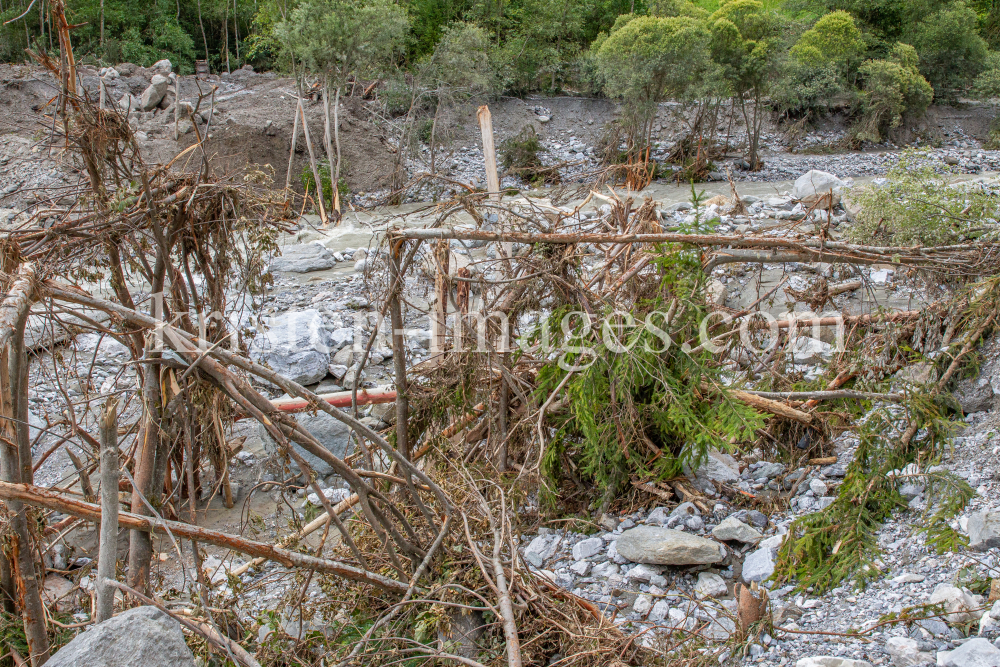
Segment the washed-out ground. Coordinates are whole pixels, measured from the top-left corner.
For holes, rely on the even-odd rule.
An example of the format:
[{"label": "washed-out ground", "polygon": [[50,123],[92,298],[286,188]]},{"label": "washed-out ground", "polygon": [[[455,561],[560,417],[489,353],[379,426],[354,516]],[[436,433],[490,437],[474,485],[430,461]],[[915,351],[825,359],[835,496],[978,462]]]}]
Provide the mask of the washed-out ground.
[{"label": "washed-out ground", "polygon": [[[832,656],[900,666],[948,662],[949,654],[979,634],[992,641],[997,633],[987,603],[960,589],[963,582],[1000,576],[995,550],[934,554],[918,532],[924,489],[910,487],[911,510],[897,513],[879,530],[880,574],[863,591],[843,586],[821,596],[768,582],[781,537],[794,517],[826,507],[834,496],[857,442],[845,434],[833,443],[838,462],[808,471],[762,460],[760,452],[718,457],[692,476],[712,506],[649,507],[629,515],[594,517],[602,529],[585,535],[544,527],[521,538],[523,562],[578,595],[598,603],[612,621],[657,647],[667,627],[699,628],[733,659],[778,666],[817,656]],[[393,352],[381,333],[363,375],[357,372],[357,351],[373,334],[385,262],[378,246],[387,223],[420,227],[433,221],[433,212],[416,200],[400,207],[349,211],[337,228],[320,229],[314,216],[303,216],[298,232],[281,239],[283,255],[271,266],[276,282],[267,294],[253,300],[233,294],[231,320],[257,339],[250,351],[320,392],[389,385]],[[804,218],[805,207],[791,196],[794,179],[813,167],[862,183],[883,176],[901,157],[892,145],[843,154],[800,154],[790,148],[826,149],[844,135],[836,123],[792,143],[775,128],[765,137],[767,168],[755,174],[731,170],[748,213],[733,217],[722,199],[703,207],[701,218],[720,215],[719,232],[775,231],[830,222],[834,238],[852,221],[844,210]],[[272,541],[317,509],[278,461],[256,427],[242,421],[230,436],[240,450],[228,463],[236,504],[228,510],[214,484],[216,471],[203,472],[205,493],[197,511],[201,525]],[[209,132],[214,164],[229,170],[259,164],[284,181],[295,91],[289,79],[242,71],[200,85],[218,85]],[[83,175],[56,154],[40,151],[34,140],[38,115],[51,95],[51,82],[35,68],[2,66],[0,101],[9,111],[0,118],[0,167],[5,175],[4,218],[11,224],[43,197],[64,188],[68,198]],[[87,404],[112,391],[136,386],[126,348],[109,337],[64,336],[60,346],[39,345],[32,363],[31,408],[36,429],[50,424],[54,433],[40,433],[33,453],[39,458],[56,442],[67,397],[82,415]],[[782,282],[800,292],[821,275],[836,283],[861,279],[862,285],[835,298],[837,309],[847,315],[915,307],[929,299],[917,280],[880,265],[858,270],[790,263],[764,265],[757,271],[729,264],[713,272],[719,302],[738,310]],[[999,509],[1000,418],[993,404],[1000,387],[1000,343],[986,344],[979,378],[968,382],[961,398],[967,417],[942,466],[967,479],[978,494],[956,525],[966,533],[977,513]],[[606,100],[558,99],[499,100],[491,105],[496,132],[503,139],[531,123],[542,137],[548,162],[575,162],[568,175],[596,168],[593,147],[614,109]],[[999,192],[1000,152],[981,150],[992,108],[934,109],[913,137],[923,137],[927,162]],[[348,182],[359,204],[382,190],[393,160],[391,122],[358,99],[345,100],[341,132],[347,150]],[[245,561],[209,548],[210,580],[244,619],[255,620],[297,591],[295,579],[274,563],[242,575],[240,591],[231,590],[225,573]],[[754,580],[769,588],[776,630],[738,648],[726,642],[733,628],[734,584]],[[485,177],[474,123],[467,109],[451,118],[449,149],[437,157],[454,180],[481,185]],[[429,357],[429,276],[416,272],[406,283],[407,356],[411,365]],[[50,590],[91,589],[89,576],[70,584],[74,572],[95,556],[93,529],[83,529],[50,553]],[[193,141],[192,130],[174,142],[171,113],[159,109],[131,114],[149,162],[166,161]],[[680,541],[702,564],[675,566],[635,565],[646,545],[625,533],[641,526]],[[638,193],[620,193],[658,201],[662,225],[669,230],[693,222],[689,187],[661,181]],[[797,490],[790,510],[768,514],[737,508],[715,482],[750,493]],[[323,340],[302,342],[313,355],[293,361],[268,335],[297,318],[316,323]],[[882,618],[939,599],[950,605],[952,625],[940,619],[884,625],[857,638],[836,634],[875,626]],[[159,540],[155,574],[161,587],[182,590],[186,576],[169,540]],[[150,85],[151,71],[122,66],[118,77],[109,81],[109,97],[141,96]],[[70,483],[76,474],[64,450],[57,450],[38,468],[36,480],[43,486]],[[452,272],[463,266],[487,275],[491,249],[452,242]],[[820,374],[832,355],[831,341],[817,341],[792,353],[806,374]],[[760,306],[775,315],[809,309],[781,288]],[[282,617],[282,630],[293,637],[323,627],[333,619]],[[346,452],[347,438],[328,423],[311,425],[329,447]],[[666,104],[658,130],[665,147],[682,129]],[[392,416],[382,405],[363,409],[368,424],[386,429]],[[707,197],[731,195],[728,182],[699,185]],[[309,123],[320,133],[319,104],[308,104]],[[344,488],[332,474],[322,481],[334,498]],[[579,212],[588,219],[608,214],[597,202]],[[124,405],[122,425],[136,422],[136,405]],[[96,91],[96,72],[84,71],[83,84]],[[544,200],[548,191],[525,188],[523,194]],[[183,76],[182,99],[197,84]],[[304,162],[300,155],[293,168],[296,184]],[[408,165],[412,173],[425,168],[418,159]],[[460,214],[450,224],[473,224]],[[664,528],[696,539],[685,542]],[[324,595],[314,583],[306,595]],[[271,631],[263,624],[258,639]]]}]

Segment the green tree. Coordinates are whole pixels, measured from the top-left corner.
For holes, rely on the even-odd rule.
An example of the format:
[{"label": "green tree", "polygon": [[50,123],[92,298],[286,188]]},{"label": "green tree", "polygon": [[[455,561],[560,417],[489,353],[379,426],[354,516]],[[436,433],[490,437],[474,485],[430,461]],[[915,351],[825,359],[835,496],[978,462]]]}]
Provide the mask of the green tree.
[{"label": "green tree", "polygon": [[953,102],[957,100],[959,92],[968,87],[984,66],[988,51],[986,43],[978,33],[978,20],[974,11],[963,2],[958,0],[929,15],[917,24],[912,33],[912,43],[920,57],[920,71],[932,86],[936,97],[944,101]]},{"label": "green tree", "polygon": [[857,139],[880,142],[888,131],[899,126],[904,115],[917,116],[923,114],[933,98],[934,91],[918,70],[918,57],[915,49],[907,44],[897,43],[889,59],[869,60],[858,69],[863,80],[862,115],[855,129]]},{"label": "green tree", "polygon": [[762,125],[766,115],[765,100],[779,74],[780,38],[781,22],[773,12],[765,11],[763,4],[757,0],[733,0],[726,3],[709,18],[711,34],[711,51],[713,59],[722,67],[722,77],[728,86],[731,97],[743,116],[748,136],[747,158],[752,170],[760,169],[759,144]]},{"label": "green tree", "polygon": [[841,10],[825,15],[817,21],[813,27],[804,33],[790,51],[791,56],[804,64],[812,66],[823,66],[829,64],[842,69],[846,73],[850,66],[862,56],[865,46],[861,32],[856,25],[854,19],[848,12]]},{"label": "green tree", "polygon": [[616,26],[606,38],[601,39],[596,51],[597,64],[607,95],[624,99],[623,112],[627,125],[630,157],[643,152],[648,144],[659,103],[669,97],[685,99],[694,85],[706,76],[711,64],[709,56],[709,32],[701,22],[689,17],[673,17],[663,18],[644,16],[631,18]]},{"label": "green tree", "polygon": [[[352,75],[358,77],[381,73],[403,46],[408,28],[408,18],[405,11],[390,0],[305,0],[275,27],[275,34],[294,59],[302,63],[304,68],[322,77],[324,82],[325,146],[329,161],[333,165],[333,191],[336,196],[341,170],[341,150],[339,138],[339,97],[341,88]],[[331,82],[334,87],[334,116],[331,130],[329,97]],[[317,196],[322,197],[322,190],[317,183]],[[335,154],[331,142],[331,135],[336,147]]]},{"label": "green tree", "polygon": [[490,91],[494,82],[488,56],[490,46],[488,36],[483,29],[469,23],[459,22],[446,27],[431,56],[419,65],[418,72],[422,86],[434,97],[435,110],[430,133],[430,168],[432,173],[436,172],[436,148],[438,141],[438,123],[442,110],[474,95]]}]

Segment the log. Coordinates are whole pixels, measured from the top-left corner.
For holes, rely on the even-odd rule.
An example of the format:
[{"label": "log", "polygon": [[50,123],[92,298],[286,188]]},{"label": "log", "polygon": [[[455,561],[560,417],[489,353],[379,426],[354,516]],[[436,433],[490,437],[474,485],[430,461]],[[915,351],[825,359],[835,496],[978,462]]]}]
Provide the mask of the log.
[{"label": "log", "polygon": [[[165,534],[171,533],[176,537],[185,538],[277,562],[286,567],[298,567],[336,575],[350,580],[373,585],[389,592],[404,594],[409,589],[409,584],[342,563],[295,552],[273,545],[255,541],[247,538],[176,521],[165,520],[129,512],[119,512],[119,525],[131,530]],[[0,499],[10,500],[44,508],[98,522],[102,519],[100,506],[71,498],[44,488],[32,485],[0,482]]]},{"label": "log", "polygon": [[813,415],[795,409],[785,404],[744,391],[740,390],[729,390],[730,395],[734,398],[754,408],[779,416],[794,420],[804,424],[809,425],[813,423]]},{"label": "log", "polygon": [[117,398],[111,397],[106,402],[99,421],[100,441],[101,516],[98,563],[96,583],[97,595],[95,618],[97,623],[110,619],[113,614],[114,591],[109,583],[116,580],[119,502],[118,489],[120,475],[117,424]]}]

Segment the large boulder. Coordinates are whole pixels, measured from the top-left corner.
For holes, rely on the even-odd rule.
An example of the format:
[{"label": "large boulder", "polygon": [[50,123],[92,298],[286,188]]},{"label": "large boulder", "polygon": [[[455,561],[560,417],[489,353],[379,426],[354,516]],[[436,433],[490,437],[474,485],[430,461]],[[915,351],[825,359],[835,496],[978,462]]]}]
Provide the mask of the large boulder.
[{"label": "large boulder", "polygon": [[269,365],[274,371],[295,382],[305,385],[317,383],[327,375],[330,362],[330,353],[336,350],[332,334],[320,312],[314,309],[289,312],[268,320],[268,330],[259,333],[250,346],[250,356]]},{"label": "large boulder", "polygon": [[833,205],[839,204],[842,191],[850,184],[829,173],[817,170],[810,170],[801,176],[795,181],[792,192],[792,197],[809,205],[815,204],[823,197],[829,195],[831,190],[833,191]]},{"label": "large boulder", "polygon": [[964,413],[968,414],[990,410],[994,406],[995,398],[993,389],[988,379],[983,377],[969,378],[959,381],[953,393]]},{"label": "large boulder", "polygon": [[[296,415],[296,420],[329,451],[340,459],[344,458],[352,452],[351,429],[342,422],[322,411],[314,415],[302,414]],[[325,477],[335,472],[332,466],[327,462],[304,449],[296,443],[291,443],[295,450],[319,476]],[[279,453],[277,443],[269,436],[266,430],[262,425],[257,425],[258,433],[262,440],[267,454]],[[298,467],[294,460],[290,460],[292,469],[297,471]]]},{"label": "large boulder", "polygon": [[315,243],[309,243],[288,247],[284,249],[281,256],[276,258],[271,262],[270,271],[275,272],[281,272],[304,273],[328,269],[336,267],[336,260],[331,252],[321,244]]},{"label": "large boulder", "polygon": [[153,76],[148,87],[143,92],[140,98],[140,109],[143,111],[150,111],[156,108],[162,100],[167,91],[169,84],[169,78],[158,74]]},{"label": "large boulder", "polygon": [[179,623],[166,614],[151,606],[135,607],[95,626],[79,635],[59,650],[46,664],[51,667],[161,667],[195,667],[194,657],[186,644]]},{"label": "large boulder", "polygon": [[681,531],[661,527],[647,526],[639,526],[623,532],[616,542],[617,553],[632,562],[665,565],[699,565],[717,563],[725,558],[725,548],[717,542]]}]

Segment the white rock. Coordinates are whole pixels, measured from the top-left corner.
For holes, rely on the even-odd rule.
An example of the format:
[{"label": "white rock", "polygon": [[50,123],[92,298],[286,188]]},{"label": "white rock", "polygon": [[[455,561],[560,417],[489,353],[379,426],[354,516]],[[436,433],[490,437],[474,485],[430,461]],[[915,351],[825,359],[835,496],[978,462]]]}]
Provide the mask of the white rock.
[{"label": "white rock", "polygon": [[569,570],[578,576],[584,577],[590,572],[591,568],[591,563],[587,561],[583,560],[576,562],[569,566]]},{"label": "white rock", "polygon": [[924,581],[926,577],[924,575],[912,573],[904,573],[890,580],[894,583],[919,583]]},{"label": "white rock", "polygon": [[572,551],[574,560],[579,561],[595,556],[604,550],[604,541],[599,537],[584,539],[574,545]]},{"label": "white rock", "polygon": [[817,479],[812,479],[809,484],[809,488],[817,497],[821,497],[826,496],[829,490],[827,485],[824,481]]},{"label": "white rock", "polygon": [[979,616],[973,612],[979,605],[974,596],[950,584],[942,583],[935,588],[929,599],[930,604],[943,603],[946,611],[946,620],[951,623],[958,624],[978,620]]},{"label": "white rock", "polygon": [[934,662],[935,656],[928,652],[919,650],[919,643],[914,639],[907,637],[890,637],[887,641],[886,648],[895,667],[909,667]]},{"label": "white rock", "polygon": [[694,589],[698,598],[715,598],[723,596],[728,593],[728,589],[725,580],[717,574],[705,572],[700,572]]},{"label": "white rock", "polygon": [[794,364],[817,364],[832,359],[833,353],[833,347],[829,344],[820,340],[806,336],[796,336],[794,346],[792,351]]},{"label": "white rock", "polygon": [[857,660],[832,656],[817,656],[799,659],[796,663],[796,667],[872,667],[871,663],[863,660]]},{"label": "white rock", "polygon": [[640,615],[644,614],[650,611],[652,607],[652,599],[647,595],[639,595],[636,599],[633,605],[633,610]]},{"label": "white rock", "polygon": [[652,577],[660,575],[660,568],[652,565],[642,564],[638,564],[626,573],[626,579],[641,582],[650,582]]},{"label": "white rock", "polygon": [[150,84],[144,91],[140,98],[140,109],[144,111],[151,111],[157,107],[166,93],[170,81],[164,76],[157,74],[152,77]]},{"label": "white rock", "polygon": [[849,184],[830,173],[817,170],[810,170],[801,176],[795,181],[792,192],[792,197],[808,204],[816,203],[822,197],[833,191],[833,206],[839,203],[843,191]]},{"label": "white rock", "polygon": [[670,608],[668,603],[664,600],[658,600],[653,606],[646,620],[656,623],[662,622],[668,615]]},{"label": "white rock", "polygon": [[966,642],[953,651],[939,651],[937,655],[937,664],[942,667],[1000,667],[1000,649],[998,649],[986,639],[977,637]]},{"label": "white rock", "polygon": [[152,69],[157,70],[163,73],[170,73],[172,70],[172,62],[168,59],[163,59],[156,62],[152,65]]}]

